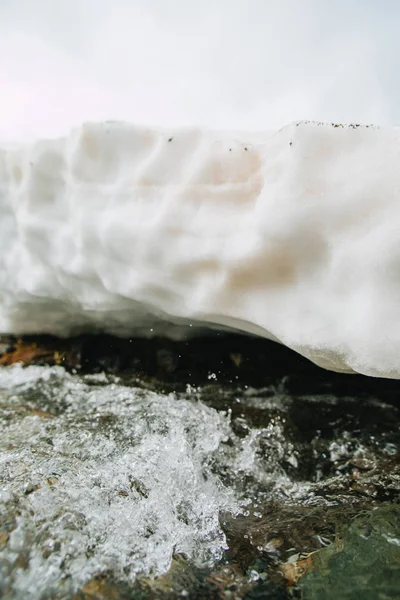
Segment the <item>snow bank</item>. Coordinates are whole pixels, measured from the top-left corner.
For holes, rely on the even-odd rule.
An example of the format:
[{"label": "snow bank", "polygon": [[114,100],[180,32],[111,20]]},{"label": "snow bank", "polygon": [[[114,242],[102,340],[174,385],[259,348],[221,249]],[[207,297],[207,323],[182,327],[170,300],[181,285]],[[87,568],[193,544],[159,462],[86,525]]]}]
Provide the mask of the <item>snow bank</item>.
[{"label": "snow bank", "polygon": [[4,333],[52,333],[65,336],[80,330],[102,330],[121,335],[181,335],[181,326],[200,325],[226,326],[280,341],[324,368],[400,378],[400,130],[353,126],[345,127],[309,123],[292,125],[277,132],[252,135],[187,130],[167,131],[143,128],[123,123],[85,124],[66,138],[0,148],[0,331]]}]

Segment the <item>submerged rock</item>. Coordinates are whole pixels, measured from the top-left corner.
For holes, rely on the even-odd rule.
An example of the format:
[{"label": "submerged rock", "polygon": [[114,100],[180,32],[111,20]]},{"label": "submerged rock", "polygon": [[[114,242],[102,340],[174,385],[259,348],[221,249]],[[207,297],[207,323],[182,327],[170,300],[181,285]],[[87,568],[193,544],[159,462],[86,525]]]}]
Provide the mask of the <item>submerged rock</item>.
[{"label": "submerged rock", "polygon": [[322,550],[313,555],[310,567],[301,582],[302,600],[319,600],[323,598],[327,600],[340,598],[351,600],[374,600],[378,598],[398,598],[400,586],[400,507],[396,505],[385,505],[358,515],[347,528],[343,527],[342,535],[333,546]]}]

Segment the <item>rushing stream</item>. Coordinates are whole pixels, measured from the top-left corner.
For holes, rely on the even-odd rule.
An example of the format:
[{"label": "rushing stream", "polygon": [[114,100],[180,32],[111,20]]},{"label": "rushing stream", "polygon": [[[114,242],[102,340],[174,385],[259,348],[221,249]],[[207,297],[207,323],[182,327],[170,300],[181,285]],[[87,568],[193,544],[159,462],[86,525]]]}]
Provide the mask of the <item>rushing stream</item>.
[{"label": "rushing stream", "polygon": [[[61,366],[16,366],[0,368],[0,593],[6,599],[199,598],[389,598],[400,598],[400,412],[396,385],[385,397],[376,388],[352,395],[326,384],[314,391],[311,379],[279,377],[251,387],[248,383],[220,382],[217,372],[208,371],[203,383],[160,384],[152,378],[136,377],[126,371],[118,373],[68,370]],[[170,372],[173,361],[166,349],[161,361]],[[231,354],[234,365],[239,366],[239,355]]]}]

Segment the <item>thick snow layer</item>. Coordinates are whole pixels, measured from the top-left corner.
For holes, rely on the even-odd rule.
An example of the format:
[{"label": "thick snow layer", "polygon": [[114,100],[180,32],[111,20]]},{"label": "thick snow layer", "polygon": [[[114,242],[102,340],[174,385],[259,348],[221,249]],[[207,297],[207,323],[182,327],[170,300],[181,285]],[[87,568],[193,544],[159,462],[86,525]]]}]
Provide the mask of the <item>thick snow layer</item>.
[{"label": "thick snow layer", "polygon": [[251,135],[187,130],[167,131],[137,127],[123,123],[86,124],[65,138],[0,149],[0,332],[17,334],[43,332],[66,335],[81,329],[99,329],[122,335],[164,333],[177,336],[181,325],[207,324],[231,327],[280,341],[325,368],[400,378],[400,130],[356,126],[342,127],[312,123],[291,125],[275,133]]}]

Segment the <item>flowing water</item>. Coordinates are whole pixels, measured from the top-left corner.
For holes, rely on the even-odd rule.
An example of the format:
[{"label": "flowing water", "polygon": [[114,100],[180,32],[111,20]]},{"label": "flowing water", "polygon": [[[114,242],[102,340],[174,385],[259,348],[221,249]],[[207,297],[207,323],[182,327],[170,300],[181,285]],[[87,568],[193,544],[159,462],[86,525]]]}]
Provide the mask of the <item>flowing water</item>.
[{"label": "flowing water", "polygon": [[[400,412],[396,384],[351,394],[328,383],[316,387],[313,378],[276,376],[254,386],[233,380],[219,382],[219,373],[208,371],[201,385],[181,379],[180,385],[121,373],[76,371],[59,366],[16,366],[0,368],[0,595],[9,599],[194,598],[400,598]],[[174,363],[168,350],[156,351],[168,373]],[[239,368],[238,354],[231,354],[233,362]]]}]

